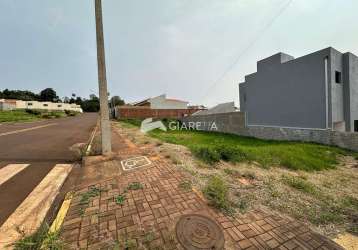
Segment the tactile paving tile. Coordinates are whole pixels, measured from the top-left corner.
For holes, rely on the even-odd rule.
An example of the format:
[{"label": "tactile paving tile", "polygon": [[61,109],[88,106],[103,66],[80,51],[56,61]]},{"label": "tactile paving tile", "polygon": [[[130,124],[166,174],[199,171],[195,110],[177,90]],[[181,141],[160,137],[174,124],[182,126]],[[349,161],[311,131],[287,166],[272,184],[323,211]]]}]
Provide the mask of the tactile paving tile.
[{"label": "tactile paving tile", "polygon": [[127,159],[121,161],[122,169],[125,171],[131,170],[147,166],[151,164],[151,161],[145,156],[137,156],[139,157],[135,157]]}]

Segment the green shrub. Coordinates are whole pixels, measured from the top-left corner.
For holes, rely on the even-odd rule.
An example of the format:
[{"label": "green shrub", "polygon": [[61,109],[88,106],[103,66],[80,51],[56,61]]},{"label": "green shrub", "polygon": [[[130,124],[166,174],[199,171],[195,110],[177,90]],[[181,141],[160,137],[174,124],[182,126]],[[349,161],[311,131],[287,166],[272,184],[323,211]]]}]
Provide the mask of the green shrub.
[{"label": "green shrub", "polygon": [[136,190],[143,189],[143,185],[139,182],[133,182],[129,184],[128,187],[129,190]]},{"label": "green shrub", "polygon": [[224,212],[228,213],[232,213],[233,211],[231,204],[231,203],[228,198],[228,187],[225,183],[220,177],[216,176],[212,176],[208,181],[206,186],[203,191],[203,192],[208,200],[210,205],[223,211]]},{"label": "green shrub", "polygon": [[239,172],[236,170],[234,170],[227,168],[223,170],[225,174],[226,173],[228,175],[239,175]]},{"label": "green shrub", "polygon": [[126,199],[126,196],[122,194],[123,195],[119,195],[115,197],[115,203],[118,205],[123,205]]},{"label": "green shrub", "polygon": [[346,195],[348,196],[344,196],[342,200],[342,203],[345,208],[350,208],[356,210],[358,210],[358,199],[355,198],[351,196]]},{"label": "green shrub", "polygon": [[207,163],[213,164],[221,160],[225,161],[236,162],[240,162],[248,159],[247,155],[243,152],[243,151],[236,147],[222,145],[218,146],[206,146],[208,147],[200,146],[195,146],[192,148],[192,152],[193,152],[195,156]]},{"label": "green shrub", "polygon": [[215,147],[215,149],[219,154],[221,159],[225,161],[236,162],[240,162],[246,160],[247,160],[247,155],[240,149],[236,147],[233,147],[223,145]]},{"label": "green shrub", "polygon": [[340,210],[337,209],[333,207],[329,207],[327,208],[323,208],[320,212],[314,210],[316,209],[311,209],[307,211],[307,214],[309,218],[310,222],[311,222],[316,225],[326,225],[332,223],[341,223],[343,220],[343,216]]},{"label": "green shrub", "polygon": [[66,110],[64,111],[67,116],[75,116],[79,113],[74,111],[68,110]]},{"label": "green shrub", "polygon": [[66,116],[65,115],[65,113],[61,112],[51,112],[49,113],[50,117],[59,118]]},{"label": "green shrub", "polygon": [[248,209],[249,208],[249,204],[248,199],[244,197],[239,193],[238,193],[235,195],[239,198],[238,200],[235,204],[235,206],[239,209],[241,213],[245,213]]},{"label": "green shrub", "polygon": [[48,119],[52,118],[51,117],[51,114],[49,113],[42,113],[41,116],[41,118]]},{"label": "green shrub", "polygon": [[32,109],[25,109],[25,113],[26,112],[30,114],[36,115],[40,115],[43,113],[41,111]]},{"label": "green shrub", "polygon": [[194,155],[205,162],[212,164],[217,162],[220,161],[220,155],[216,150],[211,147],[194,147],[193,150],[192,149]]},{"label": "green shrub", "polygon": [[179,188],[185,191],[189,191],[192,190],[192,182],[189,180],[184,180],[180,182],[178,186]]},{"label": "green shrub", "polygon": [[89,203],[90,199],[100,195],[100,194],[103,190],[99,188],[95,187],[91,187],[89,191],[86,192],[81,194],[80,197],[81,195],[80,204],[83,205],[87,205]]},{"label": "green shrub", "polygon": [[65,249],[65,247],[64,243],[61,239],[60,236],[60,232],[49,232],[49,227],[47,224],[43,224],[37,232],[29,236],[25,236],[25,233],[20,231],[19,233],[23,236],[22,237],[21,239],[14,243],[13,248],[13,249],[18,250],[22,250],[45,249],[51,249],[58,250]]},{"label": "green shrub", "polygon": [[299,177],[284,175],[283,174],[282,179],[283,182],[291,187],[303,192],[311,194],[317,194],[317,190],[318,191],[315,185]]},{"label": "green shrub", "polygon": [[124,249],[129,250],[133,250],[137,248],[137,243],[135,239],[126,239],[124,243]]},{"label": "green shrub", "polygon": [[120,119],[120,123],[121,122],[125,124],[137,127],[140,127],[141,125],[142,120],[140,119]]},{"label": "green shrub", "polygon": [[358,224],[353,224],[349,227],[348,232],[355,235],[358,235]]}]

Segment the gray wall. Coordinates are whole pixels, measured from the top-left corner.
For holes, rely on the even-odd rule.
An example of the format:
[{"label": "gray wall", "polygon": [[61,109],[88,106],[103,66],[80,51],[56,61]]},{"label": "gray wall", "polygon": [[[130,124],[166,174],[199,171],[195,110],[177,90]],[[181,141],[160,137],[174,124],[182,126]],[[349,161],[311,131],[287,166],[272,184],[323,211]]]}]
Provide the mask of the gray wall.
[{"label": "gray wall", "polygon": [[[344,127],[345,113],[344,115],[343,83],[339,84],[335,84],[335,71],[339,71],[343,73],[343,54],[336,50],[330,47],[296,59],[291,56],[281,53],[272,56],[262,60],[257,63],[258,72],[245,76],[245,82],[240,84],[240,110],[247,112],[248,124],[253,125],[279,126],[284,127],[313,128],[318,128],[323,129],[327,128],[326,121],[328,118],[328,129],[338,124],[343,124],[343,131]],[[326,73],[327,75],[327,92],[328,112],[326,112]],[[325,58],[328,58],[327,74],[325,70]]]},{"label": "gray wall", "polygon": [[[343,96],[343,92],[344,78],[342,79],[342,83],[336,83],[335,80],[335,72],[337,71],[341,72],[343,77],[343,54],[336,50],[332,48],[331,48],[330,52],[329,69],[330,69],[329,76],[330,77],[329,82],[331,93],[331,107],[332,117],[330,121],[332,122],[331,127],[335,128],[334,124],[338,122],[344,122],[344,113]],[[344,129],[345,131],[345,126]]]},{"label": "gray wall", "polygon": [[343,57],[344,65],[343,73],[344,83],[344,114],[346,122],[346,130],[353,132],[354,130],[354,120],[358,120],[358,57],[350,53],[345,53]]},{"label": "gray wall", "polygon": [[[188,126],[189,122],[196,123],[200,122],[202,124],[212,124],[214,121],[219,132],[221,132],[253,137],[263,139],[277,140],[298,141],[314,142],[328,145],[332,145],[356,151],[358,151],[358,133],[342,132],[320,129],[306,129],[286,128],[259,126],[246,126],[245,112],[231,112],[233,113],[217,114],[198,116],[189,116],[182,119],[183,122]],[[200,130],[210,130],[211,126],[200,126]]]}]

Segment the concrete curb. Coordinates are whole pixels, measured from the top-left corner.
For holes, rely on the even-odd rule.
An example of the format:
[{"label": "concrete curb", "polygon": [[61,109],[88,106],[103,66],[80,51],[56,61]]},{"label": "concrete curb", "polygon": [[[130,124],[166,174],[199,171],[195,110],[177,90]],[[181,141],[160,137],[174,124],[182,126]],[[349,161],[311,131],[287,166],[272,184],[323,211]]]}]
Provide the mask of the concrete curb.
[{"label": "concrete curb", "polygon": [[98,122],[97,123],[92,133],[88,144],[87,145],[86,152],[86,156],[88,156],[91,150],[92,144],[98,128],[99,127]]},{"label": "concrete curb", "polygon": [[53,233],[59,231],[63,223],[65,217],[67,213],[70,206],[70,204],[74,196],[74,191],[73,193],[72,191],[67,193],[61,206],[57,214],[55,219],[51,225],[49,232]]}]

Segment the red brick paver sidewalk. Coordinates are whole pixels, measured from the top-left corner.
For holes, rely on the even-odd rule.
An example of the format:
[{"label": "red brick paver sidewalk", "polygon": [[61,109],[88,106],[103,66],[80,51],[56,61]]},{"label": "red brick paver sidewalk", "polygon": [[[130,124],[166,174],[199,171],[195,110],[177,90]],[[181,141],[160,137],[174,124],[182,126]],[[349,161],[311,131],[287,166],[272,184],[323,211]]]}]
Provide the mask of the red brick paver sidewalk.
[{"label": "red brick paver sidewalk", "polygon": [[[291,219],[282,217],[263,210],[255,210],[233,218],[227,217],[207,205],[200,195],[193,191],[186,191],[178,186],[184,178],[171,163],[160,157],[151,155],[150,158],[152,162],[150,166],[130,172],[123,172],[117,176],[94,183],[86,183],[85,179],[81,188],[72,202],[64,223],[62,235],[69,248],[78,249],[183,249],[176,240],[175,233],[175,224],[181,215],[192,213],[204,214],[213,219],[219,224],[224,232],[226,249],[342,249],[332,241],[312,231],[305,226]],[[112,165],[116,163],[120,172],[120,160],[144,154],[146,153],[130,144],[117,134],[116,142],[125,145],[118,148],[120,158],[112,161]],[[102,191],[90,198],[88,204],[84,204],[82,195],[95,190],[94,187]],[[143,185],[143,189],[133,190],[125,190],[131,182],[138,182]],[[127,197],[121,206],[115,202],[115,197],[122,194]]]}]

